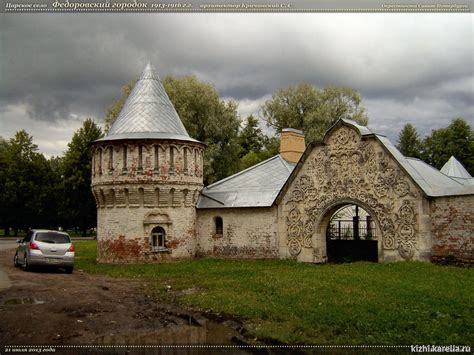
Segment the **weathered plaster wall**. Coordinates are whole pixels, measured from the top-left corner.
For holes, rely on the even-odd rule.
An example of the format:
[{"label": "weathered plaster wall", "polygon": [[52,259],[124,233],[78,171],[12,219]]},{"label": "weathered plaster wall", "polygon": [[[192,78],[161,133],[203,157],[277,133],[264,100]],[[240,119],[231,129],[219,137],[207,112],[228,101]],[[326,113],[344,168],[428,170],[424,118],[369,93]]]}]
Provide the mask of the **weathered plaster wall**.
[{"label": "weathered plaster wall", "polygon": [[437,198],[432,200],[430,204],[432,227],[431,225],[432,239],[432,261],[458,261],[474,263],[474,195],[469,196],[457,196]]},{"label": "weathered plaster wall", "polygon": [[314,147],[307,155],[304,164],[290,184],[279,206],[278,228],[280,239],[280,258],[295,258],[300,261],[315,262],[327,262],[326,229],[331,216],[337,208],[350,203],[357,204],[369,212],[376,224],[379,246],[379,261],[392,261],[406,259],[429,260],[431,251],[430,232],[429,205],[422,192],[414,183],[383,146],[374,136],[362,138],[355,128],[341,122],[327,133],[323,144]]},{"label": "weathered plaster wall", "polygon": [[[195,227],[195,207],[189,207],[182,208],[170,207],[155,208],[139,207],[129,208],[119,207],[107,207],[98,209],[98,249],[98,262],[115,263],[147,261],[160,261],[179,258],[189,258],[195,255],[196,242]],[[153,251],[151,247],[151,231],[155,226],[160,226],[166,231],[166,251]]]},{"label": "weathered plaster wall", "polygon": [[[275,206],[271,208],[251,208],[229,209],[201,209],[197,211],[197,225],[198,245],[197,249],[199,255],[240,258],[278,258],[277,219],[277,210]],[[223,219],[223,234],[216,234],[215,225],[215,218],[218,216]]]},{"label": "weathered plaster wall", "polygon": [[[196,239],[195,228],[197,199],[202,188],[202,161],[203,145],[199,143],[172,141],[145,141],[98,142],[94,148],[92,174],[92,188],[98,210],[98,261],[103,262],[159,261],[168,259],[194,257],[196,249]],[[151,242],[152,228],[161,226],[166,232],[166,250],[153,250]]]}]

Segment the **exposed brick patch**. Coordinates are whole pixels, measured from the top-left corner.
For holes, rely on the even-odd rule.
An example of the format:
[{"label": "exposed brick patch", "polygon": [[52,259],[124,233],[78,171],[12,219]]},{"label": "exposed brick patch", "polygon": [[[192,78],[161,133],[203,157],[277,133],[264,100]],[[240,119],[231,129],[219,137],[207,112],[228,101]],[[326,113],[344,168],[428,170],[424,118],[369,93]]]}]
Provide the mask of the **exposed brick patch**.
[{"label": "exposed brick patch", "polygon": [[98,250],[98,260],[101,262],[131,262],[135,260],[141,259],[143,249],[143,245],[140,240],[140,238],[131,239],[127,239],[126,240],[124,236],[120,236],[116,239],[110,239],[99,241],[97,246]]},{"label": "exposed brick patch", "polygon": [[474,211],[474,196],[454,196],[433,199],[430,204],[431,214],[432,256],[431,261],[444,264],[455,264],[470,265],[474,263]]}]

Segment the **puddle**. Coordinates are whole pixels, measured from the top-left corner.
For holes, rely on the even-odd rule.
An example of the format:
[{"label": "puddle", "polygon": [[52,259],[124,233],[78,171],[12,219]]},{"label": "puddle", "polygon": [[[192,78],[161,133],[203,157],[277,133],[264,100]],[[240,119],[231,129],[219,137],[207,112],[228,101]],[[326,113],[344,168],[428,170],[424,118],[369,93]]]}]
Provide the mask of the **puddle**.
[{"label": "puddle", "polygon": [[11,299],[5,300],[3,304],[6,305],[11,305],[30,304],[43,304],[46,302],[45,301],[34,298],[17,298],[15,299]]},{"label": "puddle", "polygon": [[[164,345],[195,345],[199,344],[214,345],[235,345],[242,344],[243,339],[239,332],[222,324],[207,320],[204,325],[174,325],[154,330],[137,333],[113,334],[102,336],[96,339],[96,345]],[[192,352],[196,354],[208,353],[209,349],[203,348],[194,348]],[[234,348],[231,353],[244,354],[249,354],[242,349]]]}]

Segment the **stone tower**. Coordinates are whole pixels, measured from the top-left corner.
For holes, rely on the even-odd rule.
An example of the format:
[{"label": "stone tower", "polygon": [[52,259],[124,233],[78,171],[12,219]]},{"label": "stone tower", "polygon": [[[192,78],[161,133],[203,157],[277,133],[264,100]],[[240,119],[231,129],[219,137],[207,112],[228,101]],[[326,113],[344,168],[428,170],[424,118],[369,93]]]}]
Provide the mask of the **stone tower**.
[{"label": "stone tower", "polygon": [[194,257],[197,243],[195,229],[197,200],[203,185],[203,156],[204,144],[190,138],[176,111],[168,97],[158,75],[152,66],[148,63],[134,87],[121,112],[105,137],[94,142],[92,168],[92,189],[97,205],[98,215],[97,228],[98,250],[98,262],[107,262],[159,261],[174,258]]}]

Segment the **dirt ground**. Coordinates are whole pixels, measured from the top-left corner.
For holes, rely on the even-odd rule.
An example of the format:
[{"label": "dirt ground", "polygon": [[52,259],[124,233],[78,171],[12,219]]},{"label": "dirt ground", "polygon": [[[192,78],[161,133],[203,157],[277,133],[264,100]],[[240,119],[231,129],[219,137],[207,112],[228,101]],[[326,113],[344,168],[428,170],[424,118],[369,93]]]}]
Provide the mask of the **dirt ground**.
[{"label": "dirt ground", "polygon": [[[246,340],[242,335],[242,324],[233,320],[210,320],[208,316],[187,312],[172,305],[160,305],[145,296],[143,283],[89,274],[76,269],[73,274],[67,274],[61,270],[36,270],[32,272],[13,267],[12,259],[14,250],[0,251],[0,266],[11,280],[12,286],[0,292],[0,345],[0,353],[22,351],[11,347],[9,351],[4,345],[38,345],[57,346],[56,353],[64,345],[124,345],[177,344],[245,344]],[[105,347],[88,350],[104,352]],[[192,353],[209,353],[208,349]],[[68,354],[73,348],[66,348]]]}]

